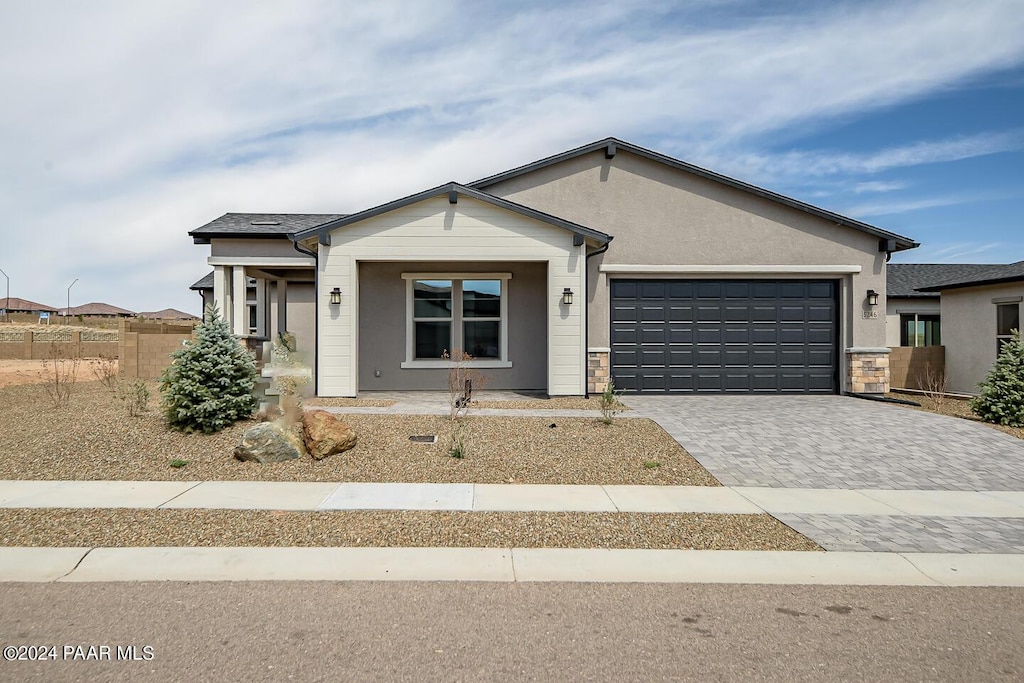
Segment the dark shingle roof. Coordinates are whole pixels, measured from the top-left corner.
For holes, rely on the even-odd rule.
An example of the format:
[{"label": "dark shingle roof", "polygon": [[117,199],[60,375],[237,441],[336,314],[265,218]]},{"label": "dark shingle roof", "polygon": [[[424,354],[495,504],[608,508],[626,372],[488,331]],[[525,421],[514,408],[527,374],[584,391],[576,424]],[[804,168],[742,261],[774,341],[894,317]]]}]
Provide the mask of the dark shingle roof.
[{"label": "dark shingle roof", "polygon": [[920,287],[927,292],[938,292],[942,290],[989,284],[1020,281],[1024,280],[1024,261],[1019,261],[1014,263],[984,266],[984,269],[974,273],[966,274]]},{"label": "dark shingle roof", "polygon": [[891,263],[886,266],[887,297],[938,297],[940,293],[916,291],[920,288],[942,283],[967,279],[978,276],[992,268],[993,264],[899,264]]},{"label": "dark shingle roof", "polygon": [[343,214],[301,214],[228,213],[188,233],[194,238],[227,237],[235,236],[254,237],[283,237],[343,217]]}]

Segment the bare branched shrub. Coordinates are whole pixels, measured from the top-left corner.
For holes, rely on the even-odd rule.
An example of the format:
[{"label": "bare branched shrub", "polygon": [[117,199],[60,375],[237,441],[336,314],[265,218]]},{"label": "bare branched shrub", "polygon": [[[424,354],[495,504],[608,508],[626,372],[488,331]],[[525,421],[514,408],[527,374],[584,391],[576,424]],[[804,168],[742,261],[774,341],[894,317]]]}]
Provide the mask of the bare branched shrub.
[{"label": "bare branched shrub", "polygon": [[58,346],[57,342],[51,342],[48,358],[43,361],[43,371],[44,387],[52,405],[56,409],[65,409],[68,405],[77,377],[78,368],[81,362],[81,356],[77,349],[69,353],[63,346]]},{"label": "bare branched shrub", "polygon": [[136,378],[129,381],[125,380],[115,383],[115,397],[121,402],[129,416],[136,417],[149,410],[148,404],[150,396],[150,392],[144,380]]},{"label": "bare branched shrub", "polygon": [[105,387],[113,392],[117,390],[117,383],[119,375],[119,368],[117,358],[101,354],[98,358],[90,359],[87,362],[91,375]]},{"label": "bare branched shrub", "polygon": [[459,349],[455,349],[450,353],[445,349],[441,358],[450,362],[448,377],[448,391],[450,411],[449,417],[450,437],[449,453],[453,458],[463,459],[467,453],[465,417],[471,408],[473,391],[481,391],[486,383],[485,375],[471,365],[473,357]]},{"label": "bare branched shrub", "polygon": [[943,405],[947,398],[948,380],[946,373],[942,370],[935,370],[930,363],[927,363],[923,374],[918,375],[918,385],[927,397],[933,401],[937,406]]}]

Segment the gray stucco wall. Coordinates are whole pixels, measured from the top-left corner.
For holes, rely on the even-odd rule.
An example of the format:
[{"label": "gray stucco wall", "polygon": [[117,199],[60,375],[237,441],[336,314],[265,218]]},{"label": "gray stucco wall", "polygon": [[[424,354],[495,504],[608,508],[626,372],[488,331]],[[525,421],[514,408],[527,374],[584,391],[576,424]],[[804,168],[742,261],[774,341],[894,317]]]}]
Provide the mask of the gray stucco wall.
[{"label": "gray stucco wall", "polygon": [[[512,368],[480,370],[487,379],[486,389],[543,390],[547,385],[547,362],[546,291],[547,263],[489,262],[419,262],[413,263],[365,262],[359,263],[359,390],[447,390],[447,371],[443,369],[401,369],[400,364],[405,360],[406,338],[406,283],[400,275],[405,272],[512,272],[512,278],[508,281],[509,353]],[[373,376],[379,368],[382,377]]]},{"label": "gray stucco wall", "polygon": [[[588,286],[590,297],[589,346],[608,346],[609,320],[607,276],[599,272],[599,264],[680,265],[860,265],[863,272],[853,276],[831,276],[843,282],[841,308],[844,312],[842,345],[862,347],[883,347],[886,342],[885,306],[878,306],[878,318],[864,319],[866,290],[885,292],[885,253],[878,253],[878,238],[742,191],[620,150],[611,161],[600,151],[572,159],[487,187],[487,191],[615,236],[607,252],[590,260]],[[757,277],[722,273],[721,277]],[[715,277],[706,273],[695,277]]]},{"label": "gray stucco wall", "polygon": [[286,235],[279,238],[219,238],[211,239],[211,257],[272,257],[305,258],[312,259],[308,255],[301,253],[294,249],[293,243]]},{"label": "gray stucco wall", "polygon": [[[978,393],[978,385],[985,377],[996,357],[997,306],[991,302],[993,298],[1024,296],[1024,283],[1009,284],[946,290],[942,292],[941,301],[942,330],[943,342],[946,348],[946,370],[950,391],[962,393]],[[1024,323],[1024,307],[1021,307],[1021,318]]]}]

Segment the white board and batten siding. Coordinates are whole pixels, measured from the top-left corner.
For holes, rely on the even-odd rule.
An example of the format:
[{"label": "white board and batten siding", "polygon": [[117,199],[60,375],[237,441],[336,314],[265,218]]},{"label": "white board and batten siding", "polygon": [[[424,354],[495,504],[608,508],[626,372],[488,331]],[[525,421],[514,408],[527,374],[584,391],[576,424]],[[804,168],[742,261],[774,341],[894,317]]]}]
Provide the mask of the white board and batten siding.
[{"label": "white board and batten siding", "polygon": [[[572,232],[465,196],[459,196],[457,204],[450,204],[446,196],[429,199],[340,228],[331,233],[331,246],[319,245],[319,289],[320,293],[318,329],[318,393],[322,396],[355,396],[358,390],[358,261],[417,262],[416,271],[430,272],[429,262],[543,261],[548,263],[548,311],[537,311],[537,315],[547,315],[548,351],[548,392],[552,395],[580,395],[586,388],[583,312],[585,305],[585,246],[574,247]],[[342,305],[332,307],[325,302],[334,286],[342,290]],[[574,305],[561,305],[561,294],[568,286],[575,293]],[[510,358],[514,363],[531,362],[530,358]],[[394,332],[405,336],[403,328]]]}]

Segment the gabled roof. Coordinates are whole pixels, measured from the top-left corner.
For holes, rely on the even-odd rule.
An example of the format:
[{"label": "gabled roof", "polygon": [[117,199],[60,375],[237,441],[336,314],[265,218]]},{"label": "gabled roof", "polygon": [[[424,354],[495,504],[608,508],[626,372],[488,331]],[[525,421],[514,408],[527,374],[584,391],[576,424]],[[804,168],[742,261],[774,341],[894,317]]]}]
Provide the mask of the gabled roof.
[{"label": "gabled roof", "polygon": [[969,279],[980,275],[992,268],[992,264],[902,264],[890,263],[886,265],[887,297],[936,298],[940,296],[938,291],[916,291],[920,288],[947,282]]},{"label": "gabled roof", "polygon": [[979,271],[968,276],[920,288],[924,292],[939,292],[943,290],[1004,283],[1020,281],[1024,281],[1024,260],[1009,264],[991,265]]},{"label": "gabled roof", "polygon": [[482,190],[503,181],[570,159],[603,150],[610,159],[621,150],[706,178],[848,227],[865,232],[884,240],[894,240],[894,248],[889,251],[899,251],[920,246],[914,240],[803,202],[685,162],[612,137],[601,140],[469,183],[470,187]]},{"label": "gabled roof", "polygon": [[292,237],[296,241],[325,236],[336,229],[379,215],[435,197],[447,195],[456,199],[460,194],[549,224],[602,243],[611,242],[612,236],[514,202],[497,197],[453,181],[437,187],[412,195],[357,213],[342,217],[312,228],[298,232]]},{"label": "gabled roof", "polygon": [[199,319],[199,316],[187,313],[171,308],[167,308],[159,311],[147,312],[140,312],[136,315],[149,319],[166,319],[184,320]]},{"label": "gabled roof", "polygon": [[188,233],[197,244],[207,243],[210,238],[218,237],[273,238],[285,238],[294,233],[342,217],[343,214],[228,213]]},{"label": "gabled roof", "polygon": [[10,311],[27,311],[32,312],[41,311],[57,313],[57,309],[47,305],[15,297],[0,297],[0,308],[5,308]]},{"label": "gabled roof", "polygon": [[136,314],[132,311],[105,303],[93,302],[66,309],[61,309],[60,314],[75,316],[79,315],[120,316],[128,317]]}]

